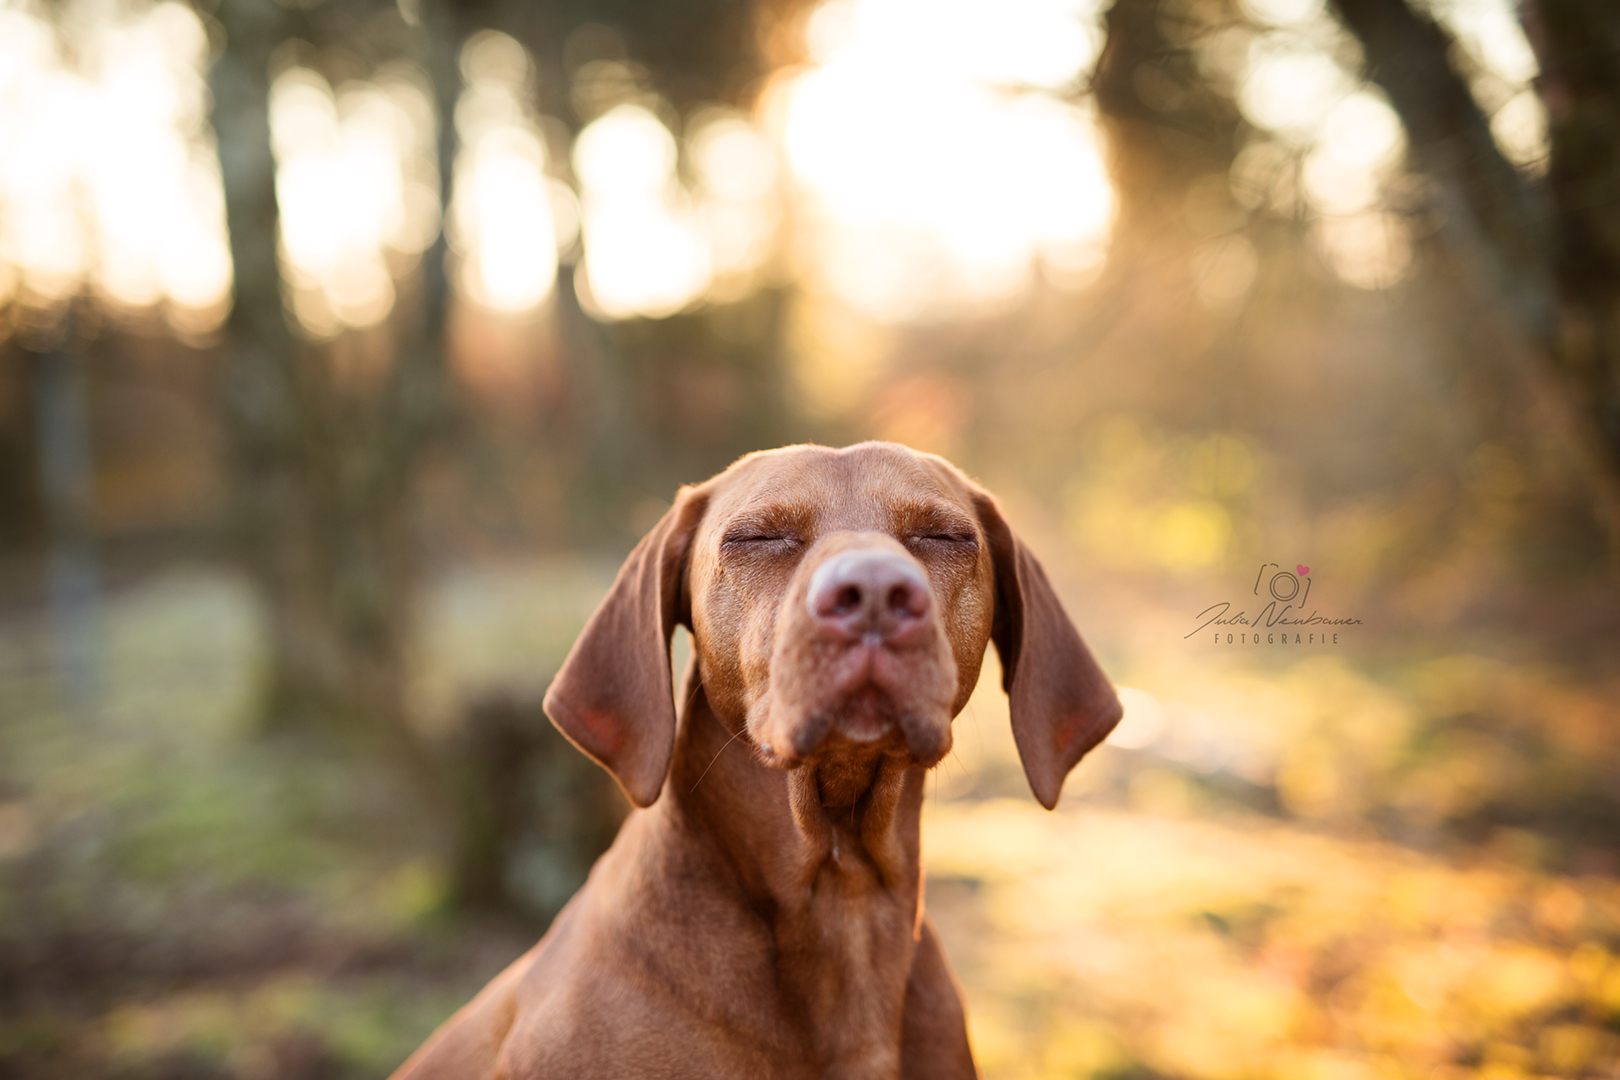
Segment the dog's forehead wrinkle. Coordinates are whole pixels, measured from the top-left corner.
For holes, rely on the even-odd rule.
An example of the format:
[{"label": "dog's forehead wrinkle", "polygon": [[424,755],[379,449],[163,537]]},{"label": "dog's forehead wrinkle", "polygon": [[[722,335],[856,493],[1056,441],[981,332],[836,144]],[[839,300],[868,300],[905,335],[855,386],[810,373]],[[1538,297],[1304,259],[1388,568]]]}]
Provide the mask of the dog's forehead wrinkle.
[{"label": "dog's forehead wrinkle", "polygon": [[807,511],[833,494],[836,488],[822,468],[809,467],[790,471],[774,470],[742,470],[722,476],[715,507],[717,519],[730,522],[743,518],[783,520],[801,518]]},{"label": "dog's forehead wrinkle", "polygon": [[[719,530],[751,526],[797,530],[807,540],[828,532],[883,532],[898,536],[924,530],[973,531],[977,519],[953,474],[940,463],[894,444],[866,443],[840,450],[809,446],[787,448],[744,458],[722,475],[710,525]],[[793,457],[794,468],[787,471],[774,466],[781,457]]]},{"label": "dog's forehead wrinkle", "polygon": [[[783,503],[797,497],[858,496],[883,500],[908,491],[939,497],[965,508],[970,505],[965,478],[953,465],[936,455],[920,453],[897,443],[867,441],[839,449],[817,444],[800,444],[747,454],[703,486],[713,485],[714,508],[724,514],[734,513],[744,500],[775,498]],[[792,469],[781,468],[783,460],[792,460]]]}]

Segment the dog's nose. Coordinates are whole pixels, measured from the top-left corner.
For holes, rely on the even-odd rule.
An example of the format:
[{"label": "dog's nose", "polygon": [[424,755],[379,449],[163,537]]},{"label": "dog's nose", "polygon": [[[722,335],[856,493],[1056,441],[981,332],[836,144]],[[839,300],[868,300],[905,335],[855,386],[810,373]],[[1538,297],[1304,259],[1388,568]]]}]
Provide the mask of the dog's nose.
[{"label": "dog's nose", "polygon": [[853,638],[874,634],[889,641],[923,622],[931,609],[932,598],[928,582],[918,565],[896,551],[843,551],[816,569],[810,580],[807,602],[812,619],[823,628]]}]

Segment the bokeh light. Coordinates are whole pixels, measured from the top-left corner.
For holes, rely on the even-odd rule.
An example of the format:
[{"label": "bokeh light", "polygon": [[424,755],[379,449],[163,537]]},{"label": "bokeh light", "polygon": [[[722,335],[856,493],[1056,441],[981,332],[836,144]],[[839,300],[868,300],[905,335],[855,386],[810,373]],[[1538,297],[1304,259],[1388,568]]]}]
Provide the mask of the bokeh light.
[{"label": "bokeh light", "polygon": [[577,232],[577,211],[571,190],[547,171],[550,163],[546,138],[529,102],[533,89],[534,65],[526,50],[510,36],[485,30],[471,37],[461,51],[461,65],[465,86],[455,116],[461,146],[454,177],[449,239],[461,260],[457,283],[463,294],[491,310],[513,314],[535,308],[551,294],[556,278],[559,251],[572,246]]},{"label": "bokeh light", "polygon": [[1295,143],[1308,143],[1328,114],[1354,86],[1354,79],[1326,52],[1303,34],[1276,32],[1259,36],[1250,47],[1247,74],[1239,89],[1238,100],[1246,116],[1257,125]]},{"label": "bokeh light", "polygon": [[712,300],[738,299],[759,284],[759,271],[775,256],[782,216],[777,150],[754,125],[732,110],[711,107],[700,112],[689,124],[686,151],[695,180],[696,210],[708,243],[712,276],[707,294]]},{"label": "bokeh light", "polygon": [[294,64],[275,78],[270,94],[270,119],[280,226],[281,261],[298,327],[314,338],[330,338],[345,329],[379,325],[394,308],[396,272],[409,268],[438,234],[439,204],[433,109],[421,73],[408,64],[393,64],[377,72],[371,80],[348,82],[334,90],[318,71]]},{"label": "bokeh light", "polygon": [[643,105],[627,103],[617,106],[590,123],[579,135],[573,153],[574,170],[580,181],[585,254],[581,266],[581,300],[594,312],[608,319],[672,315],[700,297],[708,286],[712,271],[708,246],[692,201],[676,178],[677,148],[674,136],[658,117]]},{"label": "bokeh light", "polygon": [[1101,160],[1097,132],[1089,111],[1046,93],[1072,84],[1094,61],[1099,40],[1094,9],[1086,4],[1032,3],[993,7],[969,4],[934,5],[903,0],[834,0],[811,13],[805,34],[813,65],[781,74],[761,102],[766,126],[782,144],[805,204],[803,238],[813,281],[872,318],[899,321],[994,307],[1020,295],[1039,264],[1061,284],[1085,280],[1103,258],[1115,203]]},{"label": "bokeh light", "polygon": [[173,1],[89,21],[79,31],[71,57],[61,46],[57,27],[43,10],[11,0],[0,9],[0,200],[0,304],[16,293],[23,303],[49,308],[75,294],[87,282],[115,306],[140,310],[162,304],[170,325],[183,334],[203,333],[217,326],[226,312],[232,277],[219,169],[206,121],[207,95],[202,72],[208,58],[207,35],[191,8]]}]

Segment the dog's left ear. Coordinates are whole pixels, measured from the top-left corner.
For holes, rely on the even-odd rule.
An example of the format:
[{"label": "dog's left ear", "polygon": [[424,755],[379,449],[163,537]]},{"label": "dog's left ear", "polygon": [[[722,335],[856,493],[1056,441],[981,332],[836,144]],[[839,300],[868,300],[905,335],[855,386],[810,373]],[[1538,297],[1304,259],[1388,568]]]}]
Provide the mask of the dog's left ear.
[{"label": "dog's left ear", "polygon": [[678,492],[674,505],[634,549],[568,655],[544,697],[544,710],[563,735],[614,776],[632,803],[645,809],[658,799],[671,761],[676,724],[673,702],[670,642],[676,624],[690,625],[689,599],[685,594],[685,571],[690,543],[708,501],[704,489],[687,487]]},{"label": "dog's left ear", "polygon": [[1106,738],[1122,717],[1124,711],[1113,688],[1067,616],[1041,565],[1007,524],[992,495],[977,489],[972,496],[990,545],[995,575],[995,608],[992,637],[1002,663],[1004,687],[1009,696],[1012,729],[1028,781],[1038,801],[1049,810],[1056,806],[1066,775],[1083,756]]}]

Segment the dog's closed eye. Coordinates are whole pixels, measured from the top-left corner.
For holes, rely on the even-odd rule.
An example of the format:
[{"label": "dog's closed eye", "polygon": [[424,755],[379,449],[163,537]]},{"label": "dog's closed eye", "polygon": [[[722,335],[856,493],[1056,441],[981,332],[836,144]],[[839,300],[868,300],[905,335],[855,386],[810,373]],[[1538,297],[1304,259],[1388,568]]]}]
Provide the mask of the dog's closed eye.
[{"label": "dog's closed eye", "polygon": [[977,552],[978,546],[977,538],[970,532],[949,531],[912,535],[905,538],[906,546],[948,554],[973,554]]},{"label": "dog's closed eye", "polygon": [[748,527],[731,531],[722,537],[721,545],[723,550],[759,554],[784,554],[796,551],[803,547],[803,540],[795,534],[783,531]]}]

